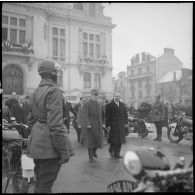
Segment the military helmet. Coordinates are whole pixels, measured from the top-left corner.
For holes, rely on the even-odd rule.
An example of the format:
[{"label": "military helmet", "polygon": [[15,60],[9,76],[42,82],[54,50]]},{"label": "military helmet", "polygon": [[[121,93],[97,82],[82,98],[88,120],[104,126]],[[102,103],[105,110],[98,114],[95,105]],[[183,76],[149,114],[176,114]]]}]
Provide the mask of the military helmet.
[{"label": "military helmet", "polygon": [[60,68],[60,65],[58,64],[54,61],[49,59],[44,59],[46,60],[41,61],[38,66],[38,73],[40,74],[45,73],[49,73],[55,75],[57,75],[57,70],[61,69]]}]

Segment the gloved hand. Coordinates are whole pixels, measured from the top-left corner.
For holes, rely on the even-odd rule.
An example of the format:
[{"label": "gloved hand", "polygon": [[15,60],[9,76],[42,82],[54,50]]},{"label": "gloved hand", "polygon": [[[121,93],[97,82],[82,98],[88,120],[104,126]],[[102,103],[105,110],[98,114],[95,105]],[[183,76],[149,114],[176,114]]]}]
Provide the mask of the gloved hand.
[{"label": "gloved hand", "polygon": [[70,152],[68,150],[64,152],[61,152],[60,156],[61,154],[60,158],[61,156],[61,160],[58,162],[61,164],[67,163],[69,161],[70,157]]}]

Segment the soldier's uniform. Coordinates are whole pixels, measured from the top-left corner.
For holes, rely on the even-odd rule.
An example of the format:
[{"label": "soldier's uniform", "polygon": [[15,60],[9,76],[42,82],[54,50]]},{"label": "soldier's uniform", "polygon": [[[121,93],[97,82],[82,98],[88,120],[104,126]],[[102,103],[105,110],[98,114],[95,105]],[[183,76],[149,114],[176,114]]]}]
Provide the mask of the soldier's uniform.
[{"label": "soldier's uniform", "polygon": [[[32,128],[30,137],[29,150],[29,155],[34,159],[35,165],[36,183],[35,188],[35,192],[44,193],[49,193],[60,169],[61,165],[59,162],[61,160],[61,156],[69,151],[69,141],[68,136],[63,123],[63,97],[61,91],[55,84],[55,83],[49,80],[42,79],[39,85],[34,92],[30,98],[31,116],[34,120],[31,120],[31,124]],[[40,65],[44,70],[51,69],[54,67],[53,61],[45,60]],[[39,72],[41,72],[42,68],[39,68]]]}]

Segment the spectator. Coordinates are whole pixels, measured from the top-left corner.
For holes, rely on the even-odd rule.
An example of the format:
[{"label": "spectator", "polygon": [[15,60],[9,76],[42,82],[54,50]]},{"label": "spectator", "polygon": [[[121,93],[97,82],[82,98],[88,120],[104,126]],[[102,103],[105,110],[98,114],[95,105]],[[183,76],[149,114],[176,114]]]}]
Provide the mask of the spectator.
[{"label": "spectator", "polygon": [[8,107],[10,111],[12,110],[12,106],[15,104],[18,105],[18,95],[17,97],[16,92],[12,92],[12,96],[7,100],[6,99],[5,103]]},{"label": "spectator", "polygon": [[162,137],[161,139],[162,133],[162,121],[164,120],[165,116],[165,108],[164,104],[160,101],[160,95],[156,96],[155,97],[155,102],[152,108],[152,110],[150,114],[150,120],[154,122],[155,126],[156,126],[157,136],[154,140],[155,141],[162,141]]},{"label": "spectator", "polygon": [[88,102],[87,101],[87,98],[86,97],[82,97],[80,103],[80,105],[78,109],[76,121],[79,134],[79,142],[82,144],[84,144],[84,139],[87,139],[85,138],[86,134],[86,126],[84,124],[84,114],[83,107],[84,103]]},{"label": "spectator", "polygon": [[80,140],[81,128],[78,127],[77,119],[78,115],[79,108],[81,107],[82,103],[82,101],[83,97],[80,97],[80,102],[74,106],[75,113],[76,113],[73,120],[73,126],[75,129],[77,133],[77,142],[80,143]]},{"label": "spectator", "polygon": [[11,114],[8,106],[5,105],[5,103],[6,99],[3,99],[2,106],[2,119],[4,119],[9,123],[10,122]]},{"label": "spectator", "polygon": [[74,109],[75,108],[73,108],[71,103],[67,101],[67,96],[66,98],[65,93],[63,93],[63,97],[64,101],[63,106],[63,110],[64,124],[66,125],[68,132],[69,135],[70,127],[70,111],[74,116],[75,117],[76,117],[76,113]]}]

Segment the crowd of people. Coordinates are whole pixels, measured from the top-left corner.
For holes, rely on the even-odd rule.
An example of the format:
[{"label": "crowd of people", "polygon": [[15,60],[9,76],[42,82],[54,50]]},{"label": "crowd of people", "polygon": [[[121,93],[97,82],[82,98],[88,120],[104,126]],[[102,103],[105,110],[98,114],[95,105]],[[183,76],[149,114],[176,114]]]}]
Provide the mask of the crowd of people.
[{"label": "crowd of people", "polygon": [[[2,108],[3,118],[9,122],[11,116],[16,118],[17,123],[27,124],[30,128],[29,143],[29,156],[34,159],[35,166],[34,170],[36,175],[35,193],[49,193],[56,178],[62,164],[67,163],[74,154],[73,148],[69,136],[71,120],[70,113],[71,111],[74,117],[72,123],[77,133],[77,141],[87,148],[88,152],[89,162],[91,163],[95,161],[95,158],[98,158],[97,150],[102,148],[103,144],[103,137],[108,131],[107,140],[109,144],[109,149],[108,154],[115,159],[120,159],[121,157],[120,153],[122,145],[125,141],[126,134],[125,130],[128,126],[128,114],[132,114],[136,112],[136,110],[131,104],[130,108],[120,100],[120,94],[116,92],[111,100],[99,101],[99,93],[98,89],[91,89],[91,97],[81,97],[79,103],[73,106],[67,100],[66,94],[57,86],[58,74],[58,68],[54,61],[47,59],[39,62],[38,73],[41,78],[41,82],[29,98],[29,95],[22,99],[14,91],[10,99],[4,98]],[[156,127],[157,133],[157,137],[153,140],[157,141],[161,141],[162,129],[163,126],[168,126],[168,122],[164,125],[165,121],[172,120],[175,108],[170,104],[165,104],[160,101],[160,96],[158,95],[153,105],[141,104],[137,110],[140,114],[146,112],[149,117]]]}]

